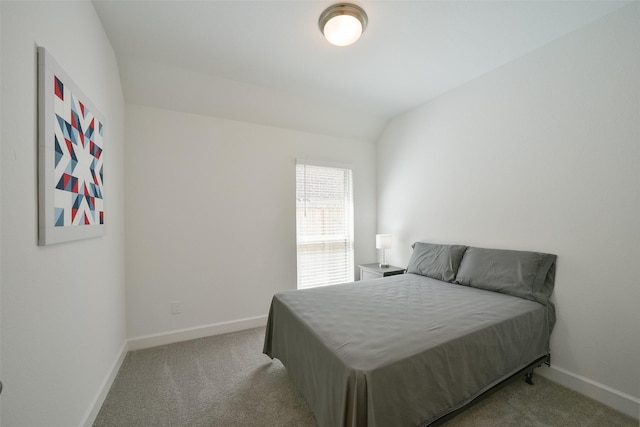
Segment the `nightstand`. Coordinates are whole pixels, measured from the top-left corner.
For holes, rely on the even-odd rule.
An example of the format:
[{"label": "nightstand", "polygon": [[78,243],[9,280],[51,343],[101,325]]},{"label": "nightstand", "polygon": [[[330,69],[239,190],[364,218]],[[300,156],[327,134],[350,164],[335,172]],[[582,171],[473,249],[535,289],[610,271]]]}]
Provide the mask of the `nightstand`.
[{"label": "nightstand", "polygon": [[405,269],[400,267],[392,266],[385,268],[379,267],[379,263],[371,263],[367,264],[359,265],[360,273],[360,280],[366,280],[385,277],[404,273]]}]

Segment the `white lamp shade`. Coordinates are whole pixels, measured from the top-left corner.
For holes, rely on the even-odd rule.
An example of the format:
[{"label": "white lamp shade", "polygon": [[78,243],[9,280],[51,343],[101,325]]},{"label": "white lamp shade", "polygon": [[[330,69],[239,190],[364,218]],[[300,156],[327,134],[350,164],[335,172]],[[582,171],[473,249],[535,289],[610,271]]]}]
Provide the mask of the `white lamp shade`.
[{"label": "white lamp shade", "polygon": [[327,40],[331,43],[337,46],[347,46],[352,44],[359,39],[362,33],[362,24],[356,17],[349,15],[339,15],[330,19],[324,26],[323,32]]},{"label": "white lamp shade", "polygon": [[337,46],[347,46],[356,42],[367,27],[368,19],[366,12],[360,7],[356,5],[348,3],[339,3],[331,6],[324,10],[319,19],[319,28],[327,40],[331,43]]},{"label": "white lamp shade", "polygon": [[379,249],[390,249],[392,246],[392,235],[390,234],[377,234],[376,237],[376,248]]}]

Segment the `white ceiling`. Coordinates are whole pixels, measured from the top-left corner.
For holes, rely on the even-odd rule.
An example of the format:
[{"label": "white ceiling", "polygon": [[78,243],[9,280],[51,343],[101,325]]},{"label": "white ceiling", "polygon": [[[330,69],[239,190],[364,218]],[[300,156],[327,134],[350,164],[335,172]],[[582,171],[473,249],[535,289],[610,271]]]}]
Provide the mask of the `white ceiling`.
[{"label": "white ceiling", "polygon": [[92,0],[118,59],[126,102],[350,137],[374,139],[389,118],[414,107],[519,57],[624,6],[629,1],[432,1],[360,0],[353,2],[367,10],[369,25],[359,42],[349,47],[334,47],[324,40],[317,23],[320,12],[335,2],[318,0],[198,1],[122,1]]}]

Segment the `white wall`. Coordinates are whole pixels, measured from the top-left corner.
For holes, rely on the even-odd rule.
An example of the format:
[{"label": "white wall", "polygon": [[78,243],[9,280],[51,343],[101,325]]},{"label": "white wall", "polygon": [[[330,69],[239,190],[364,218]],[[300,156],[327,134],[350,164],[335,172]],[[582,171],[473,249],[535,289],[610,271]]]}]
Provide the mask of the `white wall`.
[{"label": "white wall", "polygon": [[[124,287],[124,129],[123,98],[114,54],[90,1],[22,2],[1,1],[2,23],[2,131],[1,223],[2,343],[2,374],[5,387],[2,397],[2,423],[7,426],[76,426],[91,420],[91,411],[120,356],[126,342]],[[105,117],[105,195],[108,199],[106,216],[107,230],[103,237],[44,247],[37,246],[37,106],[36,98],[37,45],[45,46]]]},{"label": "white wall", "polygon": [[[355,235],[355,264],[375,261],[375,145],[369,141],[344,139],[248,123],[134,105],[126,105],[126,167],[127,329],[133,348],[140,347],[264,323],[271,298],[276,291],[296,288],[295,159],[302,156],[351,164],[354,171]],[[182,314],[171,315],[171,301],[182,301]]]},{"label": "white wall", "polygon": [[640,392],[640,309],[640,289],[637,271],[640,232],[640,4],[636,3],[500,68],[390,122],[378,143],[378,229],[395,235],[394,249],[387,252],[390,263],[405,266],[410,256],[410,244],[418,240],[550,252],[558,255],[555,297],[559,319],[552,336],[552,370],[546,374],[637,417]]},{"label": "white wall", "polygon": [[[290,93],[189,70],[179,67],[149,61],[139,57],[132,58],[120,55],[118,59],[121,72],[123,89],[126,94],[126,103],[131,104],[142,105],[202,115],[314,133],[319,133],[355,139],[373,140],[379,136],[387,121],[381,117],[370,113],[366,113],[341,105],[321,102],[303,97],[294,91]],[[179,84],[167,85],[168,80]]]}]

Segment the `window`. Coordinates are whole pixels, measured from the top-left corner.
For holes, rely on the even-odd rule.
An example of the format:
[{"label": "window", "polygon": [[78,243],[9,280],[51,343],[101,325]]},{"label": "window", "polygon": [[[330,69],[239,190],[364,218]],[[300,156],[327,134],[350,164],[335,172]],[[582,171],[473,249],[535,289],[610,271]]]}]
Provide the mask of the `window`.
[{"label": "window", "polygon": [[351,169],[318,166],[306,164],[296,164],[296,214],[297,236],[297,288],[299,289],[354,281],[353,240],[353,208],[352,173]]}]

